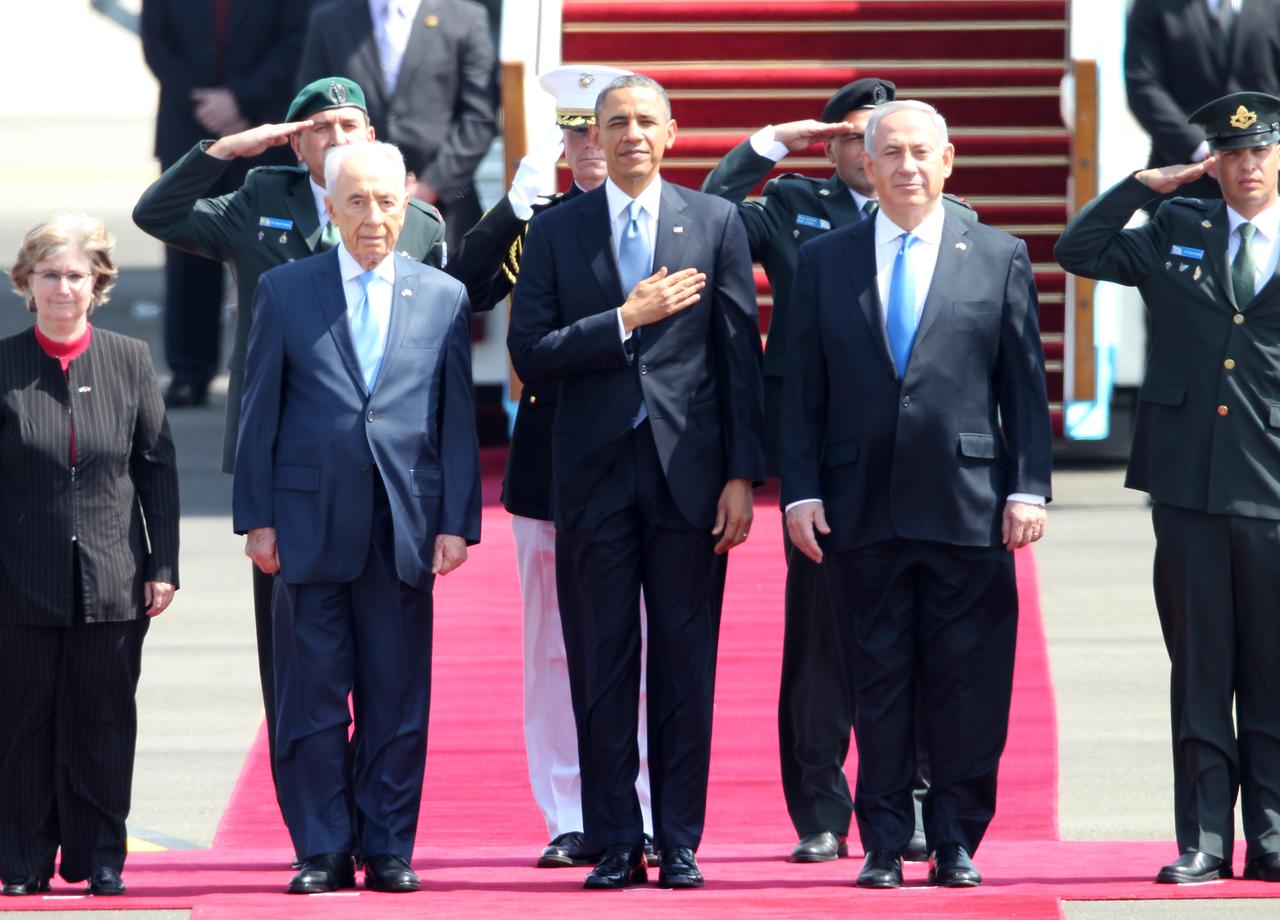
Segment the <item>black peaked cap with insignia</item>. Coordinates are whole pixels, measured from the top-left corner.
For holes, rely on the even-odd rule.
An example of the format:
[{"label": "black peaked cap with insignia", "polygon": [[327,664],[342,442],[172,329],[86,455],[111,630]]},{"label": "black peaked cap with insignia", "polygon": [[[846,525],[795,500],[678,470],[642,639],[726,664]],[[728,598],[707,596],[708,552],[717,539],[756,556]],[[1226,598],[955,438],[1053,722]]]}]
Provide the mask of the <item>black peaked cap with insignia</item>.
[{"label": "black peaked cap with insignia", "polygon": [[822,111],[821,120],[830,123],[841,121],[850,112],[858,109],[871,108],[895,100],[896,86],[893,82],[876,78],[862,78],[849,83],[838,90],[829,100]]},{"label": "black peaked cap with insignia", "polygon": [[336,76],[320,78],[308,84],[301,89],[290,105],[284,120],[290,122],[304,120],[321,111],[338,108],[355,107],[368,114],[364,92],[358,84],[345,77]]},{"label": "black peaked cap with insignia", "polygon": [[1213,150],[1230,150],[1266,146],[1280,142],[1280,98],[1262,92],[1236,92],[1206,103],[1189,117],[1188,121],[1204,128],[1208,145]]}]

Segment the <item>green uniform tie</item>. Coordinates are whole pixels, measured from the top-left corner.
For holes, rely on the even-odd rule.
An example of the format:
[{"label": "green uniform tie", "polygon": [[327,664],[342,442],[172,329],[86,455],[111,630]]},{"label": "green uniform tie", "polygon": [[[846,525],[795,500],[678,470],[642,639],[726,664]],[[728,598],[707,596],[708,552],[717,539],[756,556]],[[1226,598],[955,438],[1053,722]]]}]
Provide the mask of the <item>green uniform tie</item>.
[{"label": "green uniform tie", "polygon": [[879,207],[877,201],[869,199],[863,203],[864,204],[861,209],[864,219],[870,219],[874,217]]},{"label": "green uniform tie", "polygon": [[1243,223],[1238,228],[1240,242],[1238,250],[1231,266],[1231,279],[1237,308],[1241,310],[1253,300],[1255,292],[1255,266],[1251,244],[1256,228],[1252,223]]},{"label": "green uniform tie", "polygon": [[341,238],[338,228],[329,220],[325,225],[317,243],[316,252],[322,252],[327,251],[337,246]]}]

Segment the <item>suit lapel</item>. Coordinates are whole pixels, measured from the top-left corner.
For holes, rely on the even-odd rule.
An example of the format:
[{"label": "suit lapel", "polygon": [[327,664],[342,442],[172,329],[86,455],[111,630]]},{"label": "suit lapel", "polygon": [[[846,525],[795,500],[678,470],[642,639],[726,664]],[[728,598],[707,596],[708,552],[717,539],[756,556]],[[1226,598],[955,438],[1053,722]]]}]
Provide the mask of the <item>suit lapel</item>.
[{"label": "suit lapel", "polygon": [[590,201],[590,206],[582,208],[581,221],[579,226],[580,242],[592,273],[601,290],[611,302],[621,305],[626,293],[621,290],[621,281],[611,246],[612,236],[611,224],[604,185],[586,194]]},{"label": "suit lapel", "polygon": [[673,271],[682,264],[687,239],[693,228],[686,226],[686,202],[675,186],[668,182],[664,181],[661,188],[661,200],[654,244],[653,271],[664,265]]},{"label": "suit lapel", "polygon": [[417,303],[419,279],[411,261],[397,254],[394,258],[395,276],[391,306],[390,323],[381,365],[374,387],[375,393],[387,375],[387,371],[394,361],[407,330],[412,313]]},{"label": "suit lapel", "polygon": [[294,223],[295,233],[305,239],[308,248],[314,252],[322,230],[315,207],[308,174],[304,174],[291,184],[286,197],[285,203]]},{"label": "suit lapel", "polygon": [[818,193],[823,208],[832,227],[839,227],[860,222],[863,216],[856,207],[856,203],[849,188],[834,174],[830,179],[819,188]]},{"label": "suit lapel", "polygon": [[879,345],[878,351],[890,374],[896,375],[889,350],[878,289],[876,265],[876,237],[872,221],[866,230],[853,237],[853,245],[851,255],[846,264],[849,277],[847,290],[857,292],[858,305],[871,336]]},{"label": "suit lapel", "polygon": [[393,97],[399,97],[409,92],[405,87],[412,85],[414,73],[424,60],[441,58],[442,50],[438,48],[440,27],[429,28],[425,24],[425,19],[432,14],[439,18],[439,0],[423,0],[415,16],[398,73]]},{"label": "suit lapel", "polygon": [[964,269],[969,253],[969,243],[964,239],[969,231],[967,223],[948,214],[944,221],[937,260],[913,345],[913,351],[918,348],[937,318],[943,306],[950,298],[950,292],[957,289],[956,283]]},{"label": "suit lapel", "polygon": [[355,350],[346,313],[347,307],[337,253],[335,249],[319,257],[318,270],[314,278],[320,307],[336,347],[355,385],[362,396],[367,392]]},{"label": "suit lapel", "polygon": [[[1207,215],[1201,224],[1202,238],[1202,245],[1205,255],[1204,260],[1215,277],[1218,285],[1225,293],[1225,298],[1229,306],[1234,310],[1239,310],[1231,280],[1229,249],[1229,222],[1225,203],[1219,202]],[[1164,259],[1170,259],[1169,254],[1165,254]],[[1206,221],[1210,226],[1204,227]]]}]

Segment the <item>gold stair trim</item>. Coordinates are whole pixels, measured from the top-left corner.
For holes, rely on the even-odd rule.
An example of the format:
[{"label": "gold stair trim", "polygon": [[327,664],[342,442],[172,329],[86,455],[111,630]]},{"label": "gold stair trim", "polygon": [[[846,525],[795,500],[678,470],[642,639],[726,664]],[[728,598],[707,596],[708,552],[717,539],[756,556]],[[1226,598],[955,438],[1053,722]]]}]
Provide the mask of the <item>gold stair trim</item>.
[{"label": "gold stair trim", "polygon": [[687,23],[654,21],[600,22],[581,22],[563,23],[563,34],[601,33],[613,35],[622,32],[630,34],[659,32],[670,33],[765,33],[769,34],[851,32],[920,32],[1039,31],[1064,32],[1066,25],[1060,20],[956,21],[937,22],[915,21],[882,21],[870,22],[853,19],[818,21],[779,21],[749,22],[731,21]]},{"label": "gold stair trim", "polygon": [[[813,99],[825,101],[831,94],[831,90],[822,88],[755,88],[745,89],[723,88],[676,88],[667,90],[671,100],[692,99],[723,99],[746,100],[777,99]],[[1059,87],[984,87],[944,88],[914,87],[910,89],[912,95],[923,97],[948,98],[1006,98],[1014,97],[1057,98],[1060,92]],[[898,97],[904,99],[907,95],[899,90]]]},{"label": "gold stair trim", "polygon": [[[781,59],[721,60],[651,60],[610,62],[611,66],[628,69],[643,73],[646,68],[655,69],[699,70],[722,69],[748,70],[783,69],[807,70],[818,69],[858,69],[866,74],[879,70],[892,69],[901,70],[946,69],[964,70],[1019,69],[1051,70],[1061,73],[1066,70],[1060,58],[1044,59],[1019,59],[909,60],[887,59],[863,60]],[[565,66],[594,61],[565,60]]]}]

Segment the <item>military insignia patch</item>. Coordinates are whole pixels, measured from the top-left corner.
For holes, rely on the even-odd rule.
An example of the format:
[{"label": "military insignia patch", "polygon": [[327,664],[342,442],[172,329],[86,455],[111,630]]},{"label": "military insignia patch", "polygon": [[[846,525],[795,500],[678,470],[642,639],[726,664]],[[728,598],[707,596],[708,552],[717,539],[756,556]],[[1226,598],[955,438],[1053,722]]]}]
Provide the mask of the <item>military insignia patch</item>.
[{"label": "military insignia patch", "polygon": [[876,106],[880,105],[887,101],[888,95],[884,85],[879,83],[873,88],[872,95],[873,101]]},{"label": "military insignia patch", "polygon": [[330,81],[327,91],[327,95],[331,103],[335,105],[342,105],[346,103],[348,97],[348,93],[346,87],[337,81]]},{"label": "military insignia patch", "polygon": [[1257,115],[1254,111],[1249,111],[1244,105],[1240,105],[1236,112],[1229,119],[1230,126],[1237,129],[1245,129],[1250,127],[1257,122]]},{"label": "military insignia patch", "polygon": [[1199,281],[1202,275],[1202,271],[1200,266],[1196,266],[1196,267],[1193,273],[1193,281]]}]

